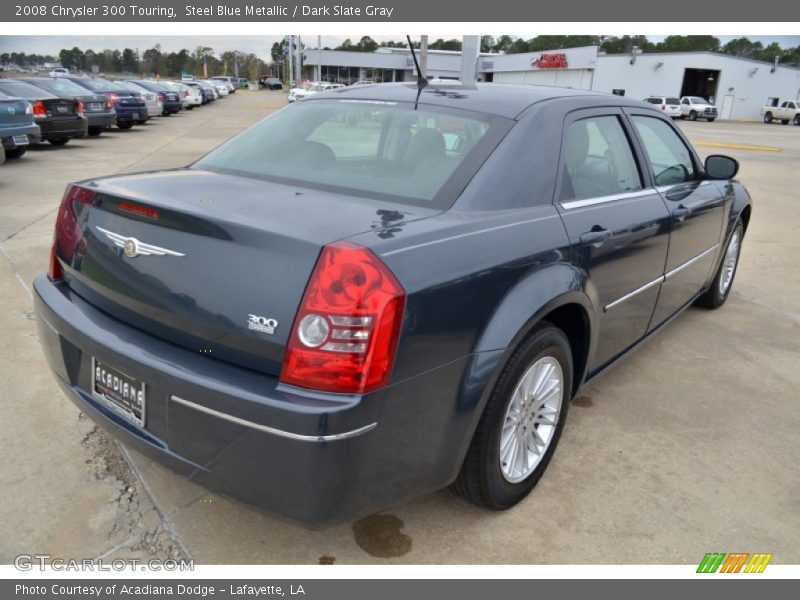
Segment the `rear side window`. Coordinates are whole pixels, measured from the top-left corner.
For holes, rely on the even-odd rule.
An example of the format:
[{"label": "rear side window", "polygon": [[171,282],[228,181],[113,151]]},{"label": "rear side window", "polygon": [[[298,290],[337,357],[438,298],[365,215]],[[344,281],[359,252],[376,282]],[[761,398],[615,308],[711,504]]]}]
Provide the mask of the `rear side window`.
[{"label": "rear side window", "polygon": [[[439,193],[463,164],[465,170],[458,173],[465,179],[473,174],[464,171],[492,150],[502,126],[491,117],[462,111],[426,108],[391,102],[304,100],[265,119],[196,163],[195,167],[228,171],[243,175],[378,198],[388,196],[393,200],[433,207],[440,203]],[[495,136],[486,135],[494,130]]]},{"label": "rear side window", "polygon": [[666,103],[672,105],[676,105],[680,104],[680,100],[678,98],[672,97],[668,97],[670,98],[666,98]]},{"label": "rear side window", "polygon": [[628,138],[618,117],[611,115],[586,118],[567,124],[564,151],[563,173],[560,199],[563,201],[613,195],[642,189],[642,180]]},{"label": "rear side window", "polygon": [[633,116],[632,120],[644,146],[652,166],[655,185],[671,185],[693,180],[696,176],[696,170],[690,151],[670,125],[659,119],[643,116]]}]

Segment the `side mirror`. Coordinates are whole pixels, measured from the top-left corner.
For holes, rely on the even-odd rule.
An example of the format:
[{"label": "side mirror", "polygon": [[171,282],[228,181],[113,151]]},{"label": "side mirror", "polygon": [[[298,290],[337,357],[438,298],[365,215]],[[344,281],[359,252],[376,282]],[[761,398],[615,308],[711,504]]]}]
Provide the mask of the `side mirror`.
[{"label": "side mirror", "polygon": [[705,161],[705,170],[708,177],[712,179],[721,180],[726,180],[735,177],[738,172],[739,166],[738,161],[730,157],[722,155],[709,155]]}]

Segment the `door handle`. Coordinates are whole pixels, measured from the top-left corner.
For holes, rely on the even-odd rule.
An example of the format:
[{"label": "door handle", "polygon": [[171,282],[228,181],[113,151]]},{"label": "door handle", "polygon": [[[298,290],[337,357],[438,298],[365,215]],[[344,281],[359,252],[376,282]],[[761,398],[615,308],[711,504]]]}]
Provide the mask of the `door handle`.
[{"label": "door handle", "polygon": [[681,205],[679,207],[672,211],[673,220],[678,222],[682,222],[691,214],[691,210]]},{"label": "door handle", "polygon": [[604,242],[612,236],[612,232],[599,226],[595,226],[591,230],[580,235],[579,239],[582,245],[592,245],[598,247]]}]

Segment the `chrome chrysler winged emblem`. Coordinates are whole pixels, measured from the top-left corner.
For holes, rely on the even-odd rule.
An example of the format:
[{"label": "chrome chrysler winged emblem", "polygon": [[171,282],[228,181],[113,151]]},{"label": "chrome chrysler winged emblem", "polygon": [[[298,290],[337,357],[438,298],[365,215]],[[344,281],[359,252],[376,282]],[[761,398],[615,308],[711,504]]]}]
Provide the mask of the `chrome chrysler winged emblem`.
[{"label": "chrome chrysler winged emblem", "polygon": [[133,258],[140,255],[145,256],[157,255],[160,256],[171,256],[182,257],[186,254],[142,242],[134,237],[127,237],[113,232],[100,227],[96,225],[96,229],[101,232],[113,242],[117,247],[122,248],[126,256]]}]

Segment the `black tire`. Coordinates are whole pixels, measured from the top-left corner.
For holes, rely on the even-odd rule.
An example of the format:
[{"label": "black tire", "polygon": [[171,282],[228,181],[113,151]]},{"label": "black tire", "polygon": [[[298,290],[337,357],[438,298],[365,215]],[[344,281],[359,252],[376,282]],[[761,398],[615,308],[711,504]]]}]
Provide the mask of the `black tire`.
[{"label": "black tire", "polygon": [[[694,304],[709,309],[716,309],[723,305],[727,299],[732,288],[738,266],[744,231],[741,221],[738,221],[727,242],[725,248],[725,252],[709,289],[700,296]],[[730,276],[730,280],[724,290],[721,290],[721,281],[727,272],[726,265],[727,261],[726,258],[734,237],[738,240],[738,245],[735,252],[735,262],[733,266],[733,270]]]},{"label": "black tire", "polygon": [[92,137],[95,137],[101,135],[103,131],[103,127],[90,127],[88,130],[88,135]]},{"label": "black tire", "polygon": [[161,114],[162,114],[163,117],[167,117],[171,116],[172,113],[166,110],[163,110]]},{"label": "black tire", "polygon": [[55,146],[62,146],[68,143],[70,138],[62,137],[63,138],[58,138],[48,139],[49,143]]},{"label": "black tire", "polygon": [[[543,474],[557,445],[563,429],[572,392],[573,371],[572,358],[569,342],[562,331],[545,321],[535,327],[533,331],[515,351],[507,363],[497,381],[479,422],[458,477],[451,487],[454,492],[476,505],[494,510],[504,510],[512,507],[529,494]],[[554,358],[560,365],[562,372],[562,399],[560,413],[548,447],[531,473],[524,479],[516,483],[509,482],[503,475],[500,464],[500,437],[509,404],[520,380],[530,366],[544,357]]]},{"label": "black tire", "polygon": [[792,122],[793,122],[793,125],[798,126],[800,126],[800,114],[796,115],[795,116]]},{"label": "black tire", "polygon": [[781,122],[782,125],[789,125],[787,124],[791,121],[788,119],[782,119]]},{"label": "black tire", "polygon": [[764,123],[771,123],[773,120],[773,116],[771,112],[766,112],[763,118]]},{"label": "black tire", "polygon": [[132,121],[125,121],[127,122],[122,122],[117,124],[118,128],[123,130],[127,130],[132,128],[134,126],[134,122]]},{"label": "black tire", "polygon": [[696,121],[697,119],[697,112],[693,110],[691,110],[688,116],[688,119],[691,121]]},{"label": "black tire", "polygon": [[714,121],[716,119],[714,118],[708,118],[707,121],[708,122],[710,123]]},{"label": "black tire", "polygon": [[27,147],[18,146],[12,149],[5,149],[5,155],[7,159],[15,159],[20,158],[27,152]]},{"label": "black tire", "polygon": [[191,111],[194,107],[194,105],[189,105],[185,107],[185,109]]}]

